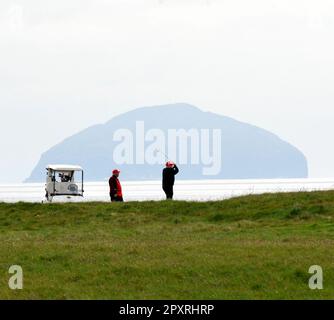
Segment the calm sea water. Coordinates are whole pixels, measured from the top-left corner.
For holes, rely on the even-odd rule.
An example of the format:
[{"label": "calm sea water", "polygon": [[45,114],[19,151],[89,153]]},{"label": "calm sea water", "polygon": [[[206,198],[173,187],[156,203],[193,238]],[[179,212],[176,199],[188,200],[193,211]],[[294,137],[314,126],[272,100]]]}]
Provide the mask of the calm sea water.
[{"label": "calm sea water", "polygon": [[[177,180],[175,187],[175,199],[180,200],[188,200],[203,201],[225,199],[241,195],[282,192],[314,191],[317,190],[334,190],[334,178],[332,179],[287,179],[281,180],[277,179],[271,180],[209,180],[183,181]],[[16,202],[20,201],[35,202],[40,202],[44,200],[45,191],[43,183],[23,184],[16,184],[0,185],[0,202]],[[135,200],[141,201],[146,200],[157,200],[164,199],[164,194],[162,190],[160,181],[130,181],[122,183],[125,202]],[[85,194],[84,198],[76,198],[58,197],[53,201],[109,201],[108,188],[108,183],[107,182],[93,182],[85,183]]]}]

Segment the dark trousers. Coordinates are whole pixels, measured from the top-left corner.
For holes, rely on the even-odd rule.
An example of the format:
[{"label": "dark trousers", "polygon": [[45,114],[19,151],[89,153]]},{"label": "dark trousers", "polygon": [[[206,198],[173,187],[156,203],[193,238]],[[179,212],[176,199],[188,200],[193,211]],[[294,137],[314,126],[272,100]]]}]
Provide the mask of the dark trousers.
[{"label": "dark trousers", "polygon": [[166,195],[166,198],[169,199],[173,199],[173,186],[163,186],[163,189]]},{"label": "dark trousers", "polygon": [[112,194],[110,194],[111,202],[123,202],[123,197],[121,196],[116,196]]}]

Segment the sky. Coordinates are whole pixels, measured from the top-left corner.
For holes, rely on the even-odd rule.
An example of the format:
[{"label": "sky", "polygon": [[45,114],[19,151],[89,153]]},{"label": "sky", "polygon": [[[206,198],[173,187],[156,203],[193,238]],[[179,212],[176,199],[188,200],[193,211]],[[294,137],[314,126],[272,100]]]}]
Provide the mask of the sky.
[{"label": "sky", "polygon": [[299,148],[307,156],[311,178],[334,178],[334,150],[332,146],[334,110],[334,2],[330,0],[98,0],[28,0],[0,0],[0,183],[14,183],[23,181],[29,175],[42,153],[69,136],[89,126],[107,121],[114,116],[138,107],[183,102],[195,105],[204,110],[228,116],[267,129]]}]

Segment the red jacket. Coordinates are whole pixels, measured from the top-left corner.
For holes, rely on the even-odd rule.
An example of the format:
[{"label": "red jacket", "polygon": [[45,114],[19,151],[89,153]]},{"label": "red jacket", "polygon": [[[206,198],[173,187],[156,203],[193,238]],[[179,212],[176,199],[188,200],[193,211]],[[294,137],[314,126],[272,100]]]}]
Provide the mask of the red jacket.
[{"label": "red jacket", "polygon": [[119,179],[115,176],[114,175],[109,179],[110,195],[112,196],[117,195],[118,197],[122,197],[122,188]]}]

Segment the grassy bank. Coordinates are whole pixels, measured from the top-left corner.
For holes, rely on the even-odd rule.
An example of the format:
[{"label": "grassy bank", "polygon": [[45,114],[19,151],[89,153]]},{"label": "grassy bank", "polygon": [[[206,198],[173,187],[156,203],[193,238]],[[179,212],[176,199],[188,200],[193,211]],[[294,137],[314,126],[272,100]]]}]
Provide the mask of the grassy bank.
[{"label": "grassy bank", "polygon": [[[91,203],[47,204],[0,204],[0,298],[5,299],[91,299],[95,298],[108,299],[239,299],[330,299],[334,297],[334,261],[333,257],[334,237],[334,192],[315,192],[311,193],[271,194],[242,197],[220,202],[195,203],[183,202],[171,202]],[[24,272],[24,290],[14,292],[8,288],[8,267],[15,264],[21,265]],[[324,271],[324,290],[314,292],[308,288],[308,270],[311,265],[321,265]]]}]

